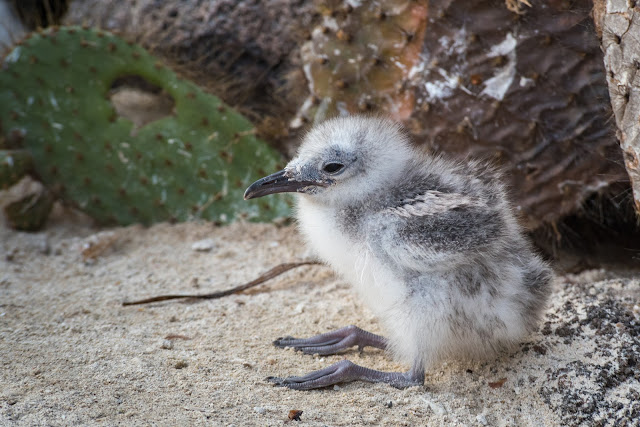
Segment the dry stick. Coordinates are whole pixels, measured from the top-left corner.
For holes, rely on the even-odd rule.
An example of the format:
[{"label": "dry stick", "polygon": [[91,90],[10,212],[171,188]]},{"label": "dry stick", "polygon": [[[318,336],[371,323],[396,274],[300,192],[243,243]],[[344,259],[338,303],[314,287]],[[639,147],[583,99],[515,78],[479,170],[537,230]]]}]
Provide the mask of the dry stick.
[{"label": "dry stick", "polygon": [[280,264],[257,278],[245,284],[234,287],[229,289],[208,294],[198,295],[163,295],[135,301],[127,302],[122,302],[123,306],[138,305],[162,301],[177,299],[193,298],[194,299],[215,299],[243,291],[261,284],[294,268],[306,265],[317,265],[322,263],[318,261],[302,261],[304,262],[286,263]]}]

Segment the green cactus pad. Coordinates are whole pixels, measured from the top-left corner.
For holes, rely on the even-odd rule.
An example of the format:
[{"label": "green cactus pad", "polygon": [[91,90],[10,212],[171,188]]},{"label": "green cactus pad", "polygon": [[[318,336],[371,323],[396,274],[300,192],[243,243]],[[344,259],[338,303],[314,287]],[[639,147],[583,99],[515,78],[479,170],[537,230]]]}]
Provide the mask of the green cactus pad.
[{"label": "green cactus pad", "polygon": [[18,181],[29,172],[32,166],[32,159],[28,152],[21,150],[0,150],[0,190],[4,190],[7,189]]},{"label": "green cactus pad", "polygon": [[[20,133],[23,147],[31,153],[37,177],[59,196],[75,205],[100,222],[125,224],[201,218],[224,223],[240,218],[264,221],[290,215],[290,204],[285,197],[264,198],[256,203],[244,202],[243,190],[255,180],[279,167],[280,155],[255,137],[251,123],[213,96],[206,94],[193,84],[180,79],[142,48],[107,32],[76,27],[47,29],[26,39],[5,58],[0,78],[0,130],[7,135]],[[174,101],[173,113],[136,130],[132,122],[118,115],[108,97],[114,80],[131,77],[141,78],[165,91]]]}]

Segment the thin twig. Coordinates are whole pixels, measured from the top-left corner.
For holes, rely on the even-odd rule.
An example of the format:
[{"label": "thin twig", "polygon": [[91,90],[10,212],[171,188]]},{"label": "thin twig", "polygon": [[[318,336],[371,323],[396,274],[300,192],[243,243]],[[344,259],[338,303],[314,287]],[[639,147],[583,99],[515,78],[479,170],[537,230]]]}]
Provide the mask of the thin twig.
[{"label": "thin twig", "polygon": [[207,294],[199,295],[163,295],[135,301],[127,302],[122,302],[123,306],[138,305],[169,300],[190,298],[195,299],[215,299],[243,291],[261,284],[290,270],[301,266],[310,265],[315,265],[322,264],[318,261],[302,261],[304,262],[284,263],[277,266],[268,271],[257,278],[247,283],[225,290]]}]

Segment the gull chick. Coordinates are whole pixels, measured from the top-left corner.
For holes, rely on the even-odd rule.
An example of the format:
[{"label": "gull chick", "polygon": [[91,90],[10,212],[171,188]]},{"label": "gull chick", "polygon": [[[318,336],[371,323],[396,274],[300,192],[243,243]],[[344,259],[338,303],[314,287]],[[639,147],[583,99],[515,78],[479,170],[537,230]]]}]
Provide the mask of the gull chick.
[{"label": "gull chick", "polygon": [[329,120],[314,128],[306,135],[295,158],[281,171],[259,180],[246,189],[245,200],[281,192],[298,192],[297,218],[301,232],[318,255],[354,286],[361,298],[380,319],[388,338],[372,334],[353,325],[307,339],[280,338],[273,343],[279,347],[291,347],[309,354],[333,354],[354,346],[388,349],[395,358],[411,367],[408,372],[382,372],[363,367],[346,360],[300,377],[270,378],[276,384],[294,389],[307,390],[355,380],[387,383],[399,388],[423,384],[425,369],[443,359],[453,357],[481,358],[511,346],[536,329],[550,291],[551,270],[534,251],[524,236],[497,174],[491,167],[478,162],[458,163],[425,153],[412,146],[406,134],[398,124],[386,119],[354,116]]}]

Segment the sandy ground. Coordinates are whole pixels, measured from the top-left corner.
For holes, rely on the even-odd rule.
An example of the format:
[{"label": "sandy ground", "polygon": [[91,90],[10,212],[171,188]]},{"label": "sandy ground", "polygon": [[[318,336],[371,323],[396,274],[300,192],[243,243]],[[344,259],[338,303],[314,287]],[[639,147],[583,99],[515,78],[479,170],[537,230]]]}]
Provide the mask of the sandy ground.
[{"label": "sandy ground", "polygon": [[[44,231],[30,235],[0,226],[0,425],[279,425],[288,423],[313,426],[362,425],[638,425],[640,417],[640,280],[632,273],[597,271],[558,277],[548,315],[539,332],[512,353],[482,364],[448,363],[427,372],[425,386],[399,390],[386,385],[357,382],[307,393],[274,387],[264,379],[270,375],[285,376],[322,368],[345,357],[365,366],[383,370],[405,370],[378,350],[352,351],[332,357],[314,357],[272,347],[271,340],[282,335],[306,336],[353,324],[381,334],[376,318],[353,296],[349,286],[323,266],[308,266],[289,272],[251,291],[217,300],[154,303],[146,306],[122,307],[123,301],[166,293],[204,293],[247,282],[279,263],[310,258],[293,228],[259,224],[235,224],[221,229],[205,223],[100,229],[78,215],[58,210]],[[194,250],[193,244],[211,238],[209,252]],[[301,421],[288,421],[288,412],[302,409]]]}]

